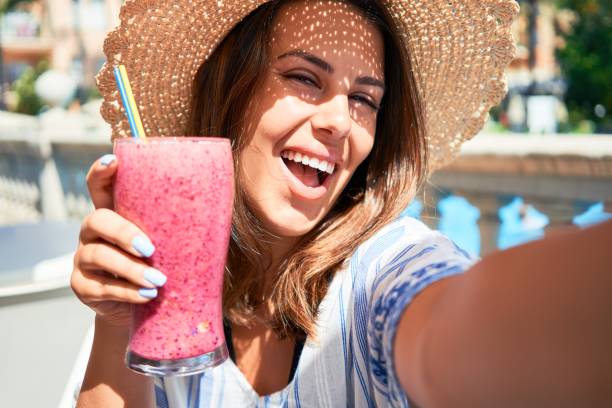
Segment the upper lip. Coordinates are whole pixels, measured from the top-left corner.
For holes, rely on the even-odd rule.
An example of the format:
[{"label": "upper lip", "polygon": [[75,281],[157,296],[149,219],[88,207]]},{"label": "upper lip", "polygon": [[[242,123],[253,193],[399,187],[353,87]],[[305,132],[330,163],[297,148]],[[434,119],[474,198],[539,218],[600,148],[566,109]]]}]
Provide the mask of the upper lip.
[{"label": "upper lip", "polygon": [[291,151],[298,152],[311,158],[315,158],[319,160],[319,161],[323,160],[336,165],[342,165],[342,160],[340,155],[334,152],[314,152],[309,149],[301,147],[285,147],[282,151],[290,150]]}]

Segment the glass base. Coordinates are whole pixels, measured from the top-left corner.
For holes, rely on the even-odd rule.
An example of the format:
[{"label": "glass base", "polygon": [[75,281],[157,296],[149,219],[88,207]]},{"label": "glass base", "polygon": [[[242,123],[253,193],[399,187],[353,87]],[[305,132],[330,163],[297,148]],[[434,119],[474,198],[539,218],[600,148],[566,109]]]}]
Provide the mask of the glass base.
[{"label": "glass base", "polygon": [[203,372],[208,369],[219,365],[225,361],[229,354],[225,343],[212,351],[199,356],[182,359],[172,360],[156,360],[148,359],[128,350],[125,357],[127,367],[136,372],[151,376],[183,376],[195,374]]}]

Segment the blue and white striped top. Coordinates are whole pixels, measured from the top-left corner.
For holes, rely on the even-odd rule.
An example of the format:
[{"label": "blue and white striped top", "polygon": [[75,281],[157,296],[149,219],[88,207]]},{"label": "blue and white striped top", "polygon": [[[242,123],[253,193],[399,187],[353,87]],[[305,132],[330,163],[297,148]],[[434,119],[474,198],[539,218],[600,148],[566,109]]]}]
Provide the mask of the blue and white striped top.
[{"label": "blue and white striped top", "polygon": [[157,408],[262,407],[409,407],[408,399],[400,385],[393,366],[393,339],[403,311],[415,296],[430,284],[442,278],[463,272],[476,261],[446,237],[412,218],[404,217],[390,223],[357,248],[344,269],[337,272],[319,308],[317,342],[306,340],[293,380],[283,389],[270,395],[262,396],[257,394],[230,358],[219,366],[202,374],[186,377],[155,378]]}]

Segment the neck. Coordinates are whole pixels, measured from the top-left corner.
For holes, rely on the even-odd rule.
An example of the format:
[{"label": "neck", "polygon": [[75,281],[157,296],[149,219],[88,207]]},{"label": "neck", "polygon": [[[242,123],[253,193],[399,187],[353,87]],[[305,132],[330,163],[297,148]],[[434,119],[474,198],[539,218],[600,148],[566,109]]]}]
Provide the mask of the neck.
[{"label": "neck", "polygon": [[281,237],[270,244],[269,247],[271,258],[271,264],[269,268],[263,271],[263,275],[265,283],[264,294],[265,298],[269,298],[270,293],[271,294],[274,283],[277,279],[280,272],[279,268],[284,260],[291,254],[291,252],[297,243],[300,237]]}]

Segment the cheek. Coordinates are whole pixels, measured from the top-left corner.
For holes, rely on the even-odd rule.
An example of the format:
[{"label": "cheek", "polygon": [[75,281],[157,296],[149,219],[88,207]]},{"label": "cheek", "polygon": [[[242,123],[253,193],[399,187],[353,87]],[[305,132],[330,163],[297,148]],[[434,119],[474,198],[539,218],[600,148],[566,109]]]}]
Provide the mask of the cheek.
[{"label": "cheek", "polygon": [[266,88],[268,92],[263,92],[260,100],[251,104],[252,108],[247,114],[247,121],[250,125],[245,136],[248,141],[244,151],[243,163],[249,167],[262,167],[256,165],[262,161],[269,161],[270,155],[275,156],[280,154],[276,147],[282,140],[290,135],[292,131],[301,121],[305,114],[304,104],[290,97],[278,98],[277,90]]},{"label": "cheek", "polygon": [[247,122],[254,124],[253,132],[256,138],[262,139],[275,141],[290,133],[293,128],[304,120],[309,114],[310,110],[308,104],[299,98],[291,94],[279,79],[269,72],[261,91],[253,99],[252,108],[247,115]]},{"label": "cheek", "polygon": [[371,111],[369,107],[363,106],[351,108],[351,117],[353,120],[355,125],[364,131],[370,134],[374,134],[375,132],[377,120],[377,115]]},{"label": "cheek", "polygon": [[367,131],[363,129],[357,136],[352,139],[351,152],[351,163],[353,166],[353,171],[365,160],[370,153],[373,147],[374,143],[374,136],[373,131]]},{"label": "cheek", "polygon": [[287,135],[296,127],[304,121],[309,115],[309,105],[305,103],[298,98],[289,96],[279,98],[275,98],[267,104],[263,101],[262,107],[268,106],[262,112],[257,123],[255,134],[263,136],[268,139],[277,139]]}]

